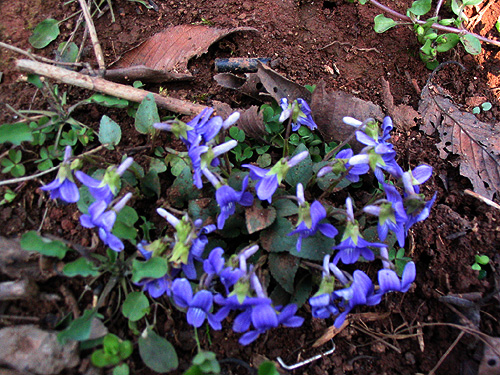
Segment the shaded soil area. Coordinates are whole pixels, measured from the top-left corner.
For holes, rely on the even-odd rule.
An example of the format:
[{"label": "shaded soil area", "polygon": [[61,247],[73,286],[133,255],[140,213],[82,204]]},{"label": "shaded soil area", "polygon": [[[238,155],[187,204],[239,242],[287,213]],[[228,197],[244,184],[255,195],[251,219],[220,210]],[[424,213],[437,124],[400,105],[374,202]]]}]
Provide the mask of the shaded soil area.
[{"label": "shaded soil area", "polygon": [[[112,24],[109,10],[94,22],[108,65],[125,52],[165,28],[181,24],[206,23],[220,28],[253,27],[257,32],[235,33],[214,44],[207,53],[190,61],[188,68],[194,77],[194,81],[145,86],[152,92],[166,90],[170,96],[209,105],[215,100],[229,104],[233,108],[246,108],[260,103],[236,91],[221,87],[213,79],[215,57],[270,57],[274,69],[285,77],[302,85],[325,81],[328,90],[340,90],[377,104],[387,111],[387,103],[382,95],[381,78],[388,80],[395,105],[405,104],[417,110],[421,92],[431,73],[418,58],[419,46],[411,27],[404,25],[377,35],[373,30],[373,17],[382,12],[372,6],[363,6],[345,1],[268,0],[156,1],[158,11],[148,10],[136,2],[120,0],[112,2],[116,21]],[[434,168],[434,175],[421,191],[429,198],[437,190],[438,197],[428,219],[412,228],[407,251],[417,264],[417,280],[407,294],[390,294],[377,308],[357,310],[350,325],[335,337],[336,352],[296,370],[293,374],[403,374],[430,373],[452,344],[461,330],[445,324],[458,322],[457,311],[438,300],[443,295],[478,293],[481,312],[480,330],[490,336],[500,336],[498,288],[500,275],[500,211],[463,192],[473,187],[461,174],[452,157],[443,161],[437,148],[438,134],[427,135],[418,129],[421,122],[418,118],[415,124],[395,127],[392,140],[398,153],[398,162],[405,170],[425,162]],[[244,374],[246,370],[238,361],[255,365],[264,358],[274,360],[280,356],[286,364],[294,364],[331,348],[329,341],[318,349],[311,345],[333,325],[333,319],[319,320],[307,318],[302,328],[273,330],[248,347],[239,346],[237,336],[229,328],[200,335],[203,348],[216,352],[218,360],[231,359],[221,364],[227,373]],[[440,61],[452,60],[463,64],[465,71],[452,64],[443,68],[434,79],[463,111],[471,111],[478,99],[490,102],[494,108],[479,115],[481,120],[499,128],[500,49],[485,44],[479,56],[467,55],[461,46],[440,56]],[[75,209],[55,204],[39,189],[40,179],[9,186],[19,194],[11,204],[0,206],[0,236],[14,237],[42,225],[42,230],[83,246],[92,246],[92,232],[81,227]],[[23,49],[31,48],[28,41],[32,29],[45,18],[64,19],[79,9],[76,2],[67,5],[55,0],[1,2],[0,40]],[[123,152],[133,156],[138,163],[145,166],[153,149],[148,138],[135,132],[133,119],[120,110],[91,105],[77,112],[77,119],[97,130],[103,113],[121,125],[123,136],[117,151],[104,151],[101,156],[110,162],[119,162]],[[46,109],[44,99],[14,68],[14,59],[21,57],[6,49],[0,49],[0,70],[4,75],[0,84],[1,122],[10,124],[18,118],[4,104],[17,109]],[[158,313],[157,331],[175,345],[180,361],[179,374],[188,367],[197,349],[191,331],[182,314],[171,309],[165,299],[165,315]],[[54,328],[57,321],[72,308],[65,298],[49,302],[41,300],[35,307],[31,301],[1,302],[0,316],[34,316],[42,328]],[[465,335],[436,370],[438,374],[475,374],[481,357],[482,342],[472,335]],[[61,285],[74,296],[80,296],[85,286],[82,280],[68,280],[56,274],[38,285],[42,293],[62,293]],[[490,37],[499,36],[493,25],[500,15],[500,6],[494,3],[475,26],[474,32]],[[155,217],[155,208],[168,201],[168,196],[139,202],[140,215]],[[477,254],[487,255],[493,261],[486,267],[487,275],[482,281],[471,267]],[[110,329],[122,338],[133,336],[122,319],[111,321]],[[89,91],[65,86],[70,103],[91,96]],[[58,41],[67,40],[77,22],[73,18],[62,23]],[[130,363],[133,374],[151,374],[135,353]],[[404,14],[412,1],[396,0],[390,6]],[[83,60],[95,66],[91,44],[87,41]],[[91,295],[86,293],[76,308],[82,310],[91,304]],[[49,58],[54,57],[54,46],[35,52]],[[0,326],[20,324],[14,319],[0,318]],[[299,315],[310,318],[310,309],[306,304],[299,311]],[[36,172],[36,166],[27,163],[27,174]],[[167,136],[161,134],[155,145],[167,142]],[[75,33],[75,43],[82,39],[82,31]],[[0,145],[0,155],[8,150],[7,145]],[[470,18],[478,15],[478,10],[471,9]],[[158,228],[166,227],[157,219]],[[172,181],[161,181],[167,187]],[[83,367],[73,373],[83,373]]]}]

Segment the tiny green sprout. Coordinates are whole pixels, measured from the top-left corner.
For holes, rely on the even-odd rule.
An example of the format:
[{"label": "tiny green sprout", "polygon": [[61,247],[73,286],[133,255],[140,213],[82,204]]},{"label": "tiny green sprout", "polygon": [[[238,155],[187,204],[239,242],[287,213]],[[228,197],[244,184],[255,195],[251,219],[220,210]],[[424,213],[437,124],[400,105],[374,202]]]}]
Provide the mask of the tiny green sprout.
[{"label": "tiny green sprout", "polygon": [[479,271],[478,279],[480,280],[485,278],[487,274],[486,270],[483,269],[483,266],[487,265],[490,261],[489,257],[485,255],[475,255],[475,261],[472,265],[471,268],[476,271]]},{"label": "tiny green sprout", "polygon": [[[133,348],[131,341],[126,340],[122,340],[114,334],[108,333],[103,340],[103,348],[99,349],[92,353],[91,360],[92,364],[98,367],[116,366],[126,359],[132,354]],[[120,371],[125,370],[123,364],[119,368],[119,373],[124,373]],[[127,368],[129,367],[125,364]]]},{"label": "tiny green sprout", "polygon": [[492,106],[493,105],[489,102],[485,102],[480,105],[481,106],[476,106],[472,109],[472,113],[474,114],[478,114],[482,111],[487,111],[491,110]]},{"label": "tiny green sprout", "polygon": [[0,206],[3,205],[10,203],[14,200],[17,194],[15,192],[8,188],[7,187],[5,193],[4,191],[3,199],[0,200]]}]

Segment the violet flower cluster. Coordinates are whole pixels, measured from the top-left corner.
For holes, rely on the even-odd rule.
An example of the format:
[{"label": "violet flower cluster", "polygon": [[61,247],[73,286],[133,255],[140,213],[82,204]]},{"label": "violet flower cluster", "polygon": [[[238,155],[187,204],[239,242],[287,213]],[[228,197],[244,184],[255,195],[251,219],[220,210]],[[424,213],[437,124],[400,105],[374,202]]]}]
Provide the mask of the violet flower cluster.
[{"label": "violet flower cluster", "polygon": [[112,231],[116,218],[117,213],[125,206],[132,196],[132,193],[128,193],[121,198],[117,203],[111,204],[119,190],[121,176],[130,166],[133,162],[133,158],[126,158],[118,167],[114,166],[110,166],[106,171],[102,180],[98,180],[91,177],[79,170],[75,170],[71,165],[70,160],[72,152],[71,147],[67,145],[64,157],[55,180],[41,188],[42,190],[49,191],[52,199],[59,199],[67,203],[75,203],[79,201],[80,195],[78,187],[72,174],[73,170],[76,177],[82,184],[88,188],[90,193],[95,200],[88,208],[88,214],[84,214],[80,216],[80,222],[83,227],[88,228],[96,228],[99,236],[103,243],[113,250],[119,252],[124,249],[124,244]]},{"label": "violet flower cluster", "polygon": [[[206,320],[213,329],[221,329],[221,322],[232,312],[236,313],[232,329],[241,334],[240,343],[246,345],[254,341],[261,334],[280,325],[296,327],[303,323],[303,318],[296,316],[297,306],[293,304],[283,307],[274,305],[263,289],[257,268],[246,263],[259,248],[254,245],[227,259],[223,257],[225,250],[220,247],[213,248],[204,260],[202,254],[209,240],[205,235],[215,230],[215,225],[204,226],[185,215],[180,219],[161,207],[158,211],[175,229],[174,239],[168,237],[149,243],[142,242],[137,246],[144,257],[164,256],[169,264],[169,270],[163,278],[142,280],[138,283],[155,299],[163,295],[170,297],[177,307],[186,311],[188,323],[199,328]],[[297,237],[296,250],[301,252],[302,240],[314,236],[324,236],[338,239],[323,261],[323,277],[318,291],[309,300],[313,316],[319,318],[335,317],[335,326],[340,327],[351,310],[359,305],[377,305],[385,294],[394,291],[407,292],[416,276],[416,268],[413,262],[407,263],[400,277],[389,259],[387,245],[382,242],[370,242],[363,237],[361,227],[354,214],[354,204],[350,196],[345,201],[343,232],[340,236],[338,229],[330,222],[328,209],[320,201],[306,202],[303,184],[297,184],[295,201],[299,204],[296,228],[288,235]],[[423,164],[405,173],[396,161],[396,153],[389,139],[393,126],[390,118],[386,117],[380,126],[371,119],[362,122],[352,118],[344,118],[345,122],[357,128],[356,139],[366,146],[356,156],[351,149],[340,150],[316,176],[320,177],[331,172],[355,183],[372,170],[386,196],[363,208],[363,212],[377,217],[379,239],[384,242],[391,231],[402,248],[410,227],[428,216],[437,194],[427,201],[418,187],[432,175],[432,167]],[[230,185],[217,171],[220,162],[217,157],[235,146],[233,140],[217,145],[215,141],[219,132],[231,126],[240,116],[235,113],[224,121],[218,116],[211,118],[212,110],[207,109],[186,124],[177,120],[155,125],[159,129],[171,131],[183,141],[187,148],[193,171],[193,184],[199,188],[203,187],[202,175],[215,189],[215,197],[220,209],[217,221],[217,229],[222,230],[227,219],[236,212],[237,205],[248,207],[254,204],[254,197],[249,188],[249,178],[254,180],[254,190],[257,198],[270,204],[279,186],[284,182],[288,171],[308,157],[308,150],[291,157],[284,157],[267,169],[244,163],[250,174],[244,177],[239,191]],[[306,124],[313,131],[316,127],[307,103],[301,99],[290,104],[284,98],[280,103],[283,111],[279,122],[291,118],[293,131]],[[363,270],[356,270],[351,274],[341,270],[340,265],[352,265],[360,260],[371,261],[381,259],[382,267],[377,274],[377,286]],[[196,274],[202,267],[203,275]],[[191,283],[198,280],[198,287]]]}]

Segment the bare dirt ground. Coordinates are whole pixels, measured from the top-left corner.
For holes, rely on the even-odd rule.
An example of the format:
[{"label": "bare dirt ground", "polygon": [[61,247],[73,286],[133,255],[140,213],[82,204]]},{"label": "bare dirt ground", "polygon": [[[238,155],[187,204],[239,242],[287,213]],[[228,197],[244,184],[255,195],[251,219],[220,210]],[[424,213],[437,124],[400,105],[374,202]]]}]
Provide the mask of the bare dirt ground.
[{"label": "bare dirt ground", "polygon": [[[219,28],[254,27],[257,33],[235,33],[214,44],[207,53],[190,61],[189,68],[195,79],[191,82],[146,86],[153,92],[165,87],[169,95],[207,105],[216,99],[235,108],[246,108],[257,103],[243,94],[220,86],[214,80],[214,59],[220,57],[270,57],[277,72],[300,84],[315,84],[323,79],[328,90],[342,90],[388,109],[382,95],[381,78],[388,80],[395,105],[406,104],[418,110],[421,92],[430,74],[418,57],[418,44],[410,26],[400,26],[380,35],[373,32],[373,17],[381,12],[370,5],[363,6],[346,1],[242,0],[188,0],[172,1],[155,0],[159,11],[147,10],[136,2],[112,1],[117,21],[112,24],[109,11],[94,22],[108,64],[142,41],[170,26],[206,22]],[[460,332],[457,328],[429,323],[455,323],[457,315],[437,298],[444,295],[478,292],[481,297],[494,296],[482,301],[480,330],[491,336],[500,336],[498,288],[500,261],[500,212],[463,192],[472,186],[451,160],[442,160],[437,149],[438,135],[427,135],[419,130],[419,119],[414,126],[396,128],[393,138],[401,166],[408,168],[424,162],[434,167],[434,175],[423,191],[428,197],[438,190],[438,197],[428,220],[415,226],[411,233],[409,252],[417,264],[417,279],[410,293],[391,295],[372,311],[379,313],[373,320],[362,317],[335,337],[336,352],[297,370],[295,374],[402,374],[429,373],[450,347]],[[435,82],[445,89],[458,107],[470,112],[472,98],[483,97],[493,104],[492,110],[481,114],[481,120],[499,127],[500,49],[483,44],[483,52],[477,56],[467,55],[461,46],[440,56],[441,61],[452,60],[465,65],[465,72],[453,65],[445,67],[435,76]],[[311,344],[329,328],[333,321],[308,319],[300,329],[276,329],[248,347],[241,347],[228,329],[211,333],[211,341],[202,338],[204,347],[215,352],[218,359],[235,358],[251,364],[263,357],[274,360],[279,356],[287,363],[291,364],[329,349],[329,344],[313,350]],[[18,196],[10,205],[0,207],[0,235],[12,237],[39,226],[46,206],[50,207],[42,229],[82,245],[89,245],[88,234],[66,208],[48,202],[37,188],[41,185],[35,180],[15,186]],[[31,31],[44,18],[64,19],[79,8],[76,2],[65,6],[61,0],[1,2],[0,40],[28,50]],[[14,59],[21,56],[0,48],[0,69],[4,75],[0,87],[1,119],[3,123],[14,122],[13,114],[4,107],[4,102],[17,109],[40,108],[45,104],[33,87],[19,79],[21,74],[14,69]],[[466,334],[437,369],[438,374],[475,374],[481,355],[481,342]],[[187,367],[196,351],[190,328],[180,313],[173,313],[156,327],[176,346],[181,362],[179,373]],[[71,308],[62,301],[58,303],[1,302],[0,315],[39,316],[42,328],[53,328],[54,322]],[[97,128],[101,116],[105,113],[123,126],[122,151],[146,145],[148,138],[136,135],[131,119],[119,111],[94,106],[78,114],[79,120]],[[493,25],[500,15],[499,3],[490,7],[473,31],[482,35],[498,37]],[[57,276],[39,285],[41,291],[52,292],[65,283],[74,295],[80,295],[81,283]],[[478,280],[477,272],[470,269],[476,254],[487,254],[493,262],[484,280]],[[78,88],[68,88],[70,101],[88,97],[90,93]],[[137,357],[129,363],[134,374],[150,374]],[[57,41],[64,41],[75,26],[73,19],[61,24],[62,34]],[[129,335],[126,325],[117,320],[111,327],[122,337]],[[402,13],[411,5],[411,1],[396,0],[390,6]],[[246,370],[228,361],[223,367],[230,373],[243,374]],[[94,64],[92,47],[88,44],[84,60]],[[54,57],[53,46],[37,52],[47,57]],[[0,326],[16,325],[18,321],[0,318]],[[152,214],[156,201],[144,206],[145,214]],[[298,314],[310,317],[308,307],[304,306]],[[412,329],[404,332],[399,329],[403,325]],[[0,154],[8,149],[2,144]]]}]

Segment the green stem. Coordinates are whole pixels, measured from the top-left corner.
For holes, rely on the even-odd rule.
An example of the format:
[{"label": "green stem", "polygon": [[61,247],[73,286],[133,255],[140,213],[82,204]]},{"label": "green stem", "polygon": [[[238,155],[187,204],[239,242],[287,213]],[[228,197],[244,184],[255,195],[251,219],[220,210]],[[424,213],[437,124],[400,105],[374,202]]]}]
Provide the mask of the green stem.
[{"label": "green stem", "polygon": [[201,352],[202,351],[201,346],[198,335],[197,329],[198,328],[194,327],[194,337],[197,345],[198,351],[199,352]]}]

